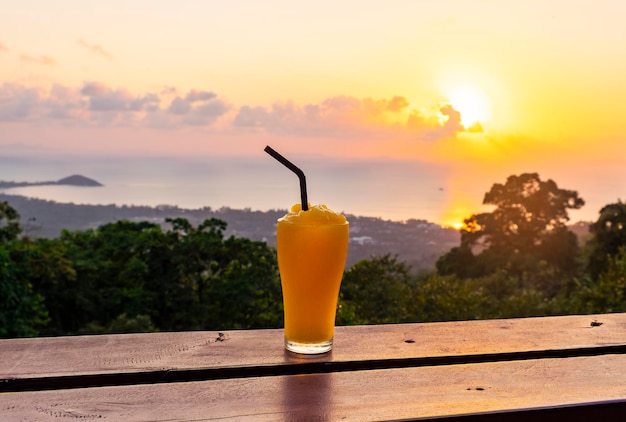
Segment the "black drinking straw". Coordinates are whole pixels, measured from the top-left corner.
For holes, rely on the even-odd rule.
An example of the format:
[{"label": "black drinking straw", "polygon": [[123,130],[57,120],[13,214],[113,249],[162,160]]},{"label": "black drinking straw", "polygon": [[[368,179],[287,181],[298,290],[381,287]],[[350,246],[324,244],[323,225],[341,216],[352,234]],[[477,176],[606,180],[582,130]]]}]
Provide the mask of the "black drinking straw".
[{"label": "black drinking straw", "polygon": [[306,186],[306,179],[303,171],[296,166],[284,157],[269,146],[266,146],[264,150],[266,152],[284,165],[292,171],[298,176],[300,183],[300,187],[302,208],[303,212],[308,210],[308,204]]}]

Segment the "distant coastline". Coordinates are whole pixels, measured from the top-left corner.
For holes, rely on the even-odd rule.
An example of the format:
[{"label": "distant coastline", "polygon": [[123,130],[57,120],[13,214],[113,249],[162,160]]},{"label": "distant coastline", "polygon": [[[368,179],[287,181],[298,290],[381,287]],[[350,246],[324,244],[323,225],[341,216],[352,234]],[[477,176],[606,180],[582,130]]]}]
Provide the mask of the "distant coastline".
[{"label": "distant coastline", "polygon": [[[224,235],[241,237],[266,242],[271,246],[275,245],[275,222],[286,213],[287,209],[275,209],[263,211],[231,207],[212,208],[208,206],[193,209],[170,205],[149,206],[141,205],[118,205],[111,203],[105,205],[79,204],[39,199],[26,196],[0,192],[0,202],[6,201],[19,213],[24,234],[30,238],[57,238],[65,230],[90,230],[112,222],[123,220],[137,222],[144,221],[167,226],[166,218],[185,218],[195,227],[207,219],[216,218],[225,221],[228,225]],[[351,234],[348,262],[348,267],[363,259],[389,254],[408,264],[416,271],[433,269],[438,258],[460,244],[460,232],[452,228],[441,226],[423,219],[412,219],[396,221],[379,218],[346,214],[350,222]],[[578,236],[581,243],[585,242],[589,235],[589,222],[580,221],[567,227]]]},{"label": "distant coastline", "polygon": [[[170,227],[166,220],[170,218],[184,218],[197,228],[205,219],[216,218],[228,223],[224,233],[225,237],[233,236],[266,242],[271,246],[275,245],[275,222],[286,213],[287,209],[277,209],[265,211],[253,211],[249,209],[237,209],[225,207],[217,209],[207,207],[196,209],[186,209],[175,206],[162,206],[92,205],[56,202],[0,192],[0,202],[6,201],[19,213],[24,235],[31,239],[42,238],[55,238],[61,236],[64,230],[78,231],[94,229],[106,224],[122,220],[137,222],[145,221],[165,227]],[[367,258],[389,254],[396,257],[411,266],[415,271],[433,269],[437,259],[452,248],[458,246],[460,241],[460,232],[451,228],[446,228],[427,221],[414,219],[401,222],[371,217],[363,217],[347,214],[350,223],[351,235],[347,267]]]},{"label": "distant coastline", "polygon": [[0,181],[0,189],[6,189],[22,187],[35,186],[59,185],[88,187],[100,187],[104,185],[97,181],[81,175],[72,175],[56,181],[28,182]]}]

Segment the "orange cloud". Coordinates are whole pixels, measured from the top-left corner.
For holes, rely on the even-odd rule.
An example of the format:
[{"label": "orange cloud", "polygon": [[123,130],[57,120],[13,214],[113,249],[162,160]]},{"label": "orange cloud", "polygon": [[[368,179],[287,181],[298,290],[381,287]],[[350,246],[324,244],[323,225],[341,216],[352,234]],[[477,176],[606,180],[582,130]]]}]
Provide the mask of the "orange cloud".
[{"label": "orange cloud", "polygon": [[388,110],[395,112],[399,112],[407,108],[408,107],[410,103],[403,97],[399,96],[395,96],[388,102],[387,106]]},{"label": "orange cloud", "polygon": [[406,98],[398,96],[388,99],[377,100],[369,98],[361,99],[345,96],[337,96],[325,100],[318,104],[297,105],[291,102],[274,104],[271,108],[248,106],[241,107],[233,121],[233,126],[237,128],[251,128],[273,134],[296,135],[313,137],[317,136],[372,139],[398,139],[431,141],[456,136],[457,133],[465,130],[460,122],[460,113],[450,106],[444,106],[440,111],[440,115],[430,116],[419,111],[410,109],[410,104]]}]

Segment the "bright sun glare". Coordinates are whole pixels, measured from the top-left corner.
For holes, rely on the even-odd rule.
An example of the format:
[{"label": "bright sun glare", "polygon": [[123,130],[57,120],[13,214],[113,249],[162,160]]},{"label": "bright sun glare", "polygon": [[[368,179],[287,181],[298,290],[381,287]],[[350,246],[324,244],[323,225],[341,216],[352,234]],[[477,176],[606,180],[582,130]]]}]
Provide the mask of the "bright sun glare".
[{"label": "bright sun glare", "polygon": [[479,89],[470,85],[453,86],[448,93],[448,99],[453,108],[459,112],[461,116],[461,122],[467,129],[478,122],[482,124],[489,120],[490,116],[490,105],[488,100],[484,93]]}]

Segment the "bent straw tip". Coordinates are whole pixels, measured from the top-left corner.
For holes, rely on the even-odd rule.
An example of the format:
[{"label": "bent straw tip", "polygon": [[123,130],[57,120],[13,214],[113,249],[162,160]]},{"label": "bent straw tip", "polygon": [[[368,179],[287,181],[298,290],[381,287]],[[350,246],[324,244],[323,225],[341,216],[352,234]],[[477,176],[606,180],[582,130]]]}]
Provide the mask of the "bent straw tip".
[{"label": "bent straw tip", "polygon": [[268,145],[263,149],[274,158],[280,162],[295,173],[298,177],[300,181],[301,199],[303,212],[308,210],[308,203],[306,189],[306,179],[303,171],[296,166],[291,162],[284,157],[273,149]]}]

